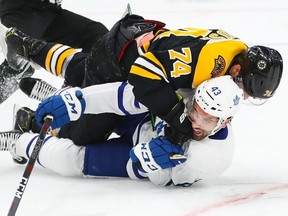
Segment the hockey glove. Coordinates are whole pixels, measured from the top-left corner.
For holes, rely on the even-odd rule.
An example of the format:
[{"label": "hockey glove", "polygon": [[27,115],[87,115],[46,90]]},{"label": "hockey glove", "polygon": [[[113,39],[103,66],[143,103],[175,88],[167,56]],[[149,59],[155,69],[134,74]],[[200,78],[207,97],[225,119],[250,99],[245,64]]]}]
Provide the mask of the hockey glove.
[{"label": "hockey glove", "polygon": [[83,95],[79,88],[68,88],[63,91],[59,94],[48,97],[39,104],[37,109],[35,113],[35,120],[40,127],[43,123],[44,117],[49,114],[54,117],[53,121],[51,125],[52,129],[59,128],[69,122],[78,120],[85,110],[86,104],[85,100],[83,99]]},{"label": "hockey glove", "polygon": [[182,99],[173,107],[173,108],[167,115],[163,116],[158,116],[169,124],[169,126],[166,126],[164,131],[165,133],[165,137],[171,141],[172,143],[176,143],[182,145],[187,141],[192,138],[192,128],[191,123],[188,119],[184,111],[185,110],[185,106]]},{"label": "hockey glove", "polygon": [[133,148],[130,152],[130,157],[132,161],[141,172],[151,173],[163,169],[171,168],[181,164],[187,160],[185,156],[183,156],[184,150],[178,145],[173,144],[163,137],[158,137],[154,139],[147,143],[140,143]]}]

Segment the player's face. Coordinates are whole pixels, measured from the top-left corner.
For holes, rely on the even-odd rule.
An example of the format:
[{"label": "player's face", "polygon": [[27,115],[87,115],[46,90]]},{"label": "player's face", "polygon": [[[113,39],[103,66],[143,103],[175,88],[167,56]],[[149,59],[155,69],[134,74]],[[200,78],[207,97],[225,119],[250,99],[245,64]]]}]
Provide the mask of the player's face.
[{"label": "player's face", "polygon": [[193,139],[197,140],[201,140],[210,135],[213,130],[217,125],[218,121],[218,117],[213,116],[203,111],[199,105],[195,102],[194,101],[192,109],[189,111],[187,115],[189,120],[191,121],[193,133]]}]

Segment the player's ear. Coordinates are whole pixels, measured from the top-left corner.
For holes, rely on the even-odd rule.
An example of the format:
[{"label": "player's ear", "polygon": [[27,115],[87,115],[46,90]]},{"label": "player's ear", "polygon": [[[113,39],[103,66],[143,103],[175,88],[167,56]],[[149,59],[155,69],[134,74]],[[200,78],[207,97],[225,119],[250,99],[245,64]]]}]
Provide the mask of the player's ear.
[{"label": "player's ear", "polygon": [[226,119],[222,125],[222,128],[225,128],[227,125],[228,124],[231,122],[232,118],[233,117],[230,117]]},{"label": "player's ear", "polygon": [[232,66],[229,72],[230,75],[234,78],[235,78],[240,75],[241,65],[240,64],[236,64]]}]

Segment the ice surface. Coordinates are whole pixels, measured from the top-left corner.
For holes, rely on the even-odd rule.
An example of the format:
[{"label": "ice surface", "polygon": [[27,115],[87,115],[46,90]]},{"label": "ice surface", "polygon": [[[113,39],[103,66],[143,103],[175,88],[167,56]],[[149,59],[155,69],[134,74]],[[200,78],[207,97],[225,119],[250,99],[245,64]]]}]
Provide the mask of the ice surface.
[{"label": "ice surface", "polygon": [[[146,18],[160,20],[166,23],[168,28],[179,28],[192,26],[203,28],[220,28],[243,39],[249,45],[255,45],[260,44],[273,47],[280,51],[284,60],[284,72],[281,84],[275,96],[262,106],[253,106],[245,104],[233,121],[233,125],[236,138],[235,156],[231,167],[220,177],[203,181],[188,188],[174,187],[158,187],[147,181],[135,181],[119,178],[110,179],[100,178],[70,178],[59,176],[36,165],[34,169],[16,215],[43,216],[125,216],[159,215],[172,216],[194,216],[198,215],[213,216],[271,216],[288,216],[288,144],[286,138],[288,117],[287,112],[287,96],[288,89],[287,80],[288,76],[286,67],[288,51],[288,8],[285,1],[251,0],[238,1],[234,0],[157,0],[136,1],[131,0],[132,11]],[[102,22],[109,28],[122,14],[128,2],[113,0],[100,1],[84,0],[63,0],[63,7]],[[14,164],[8,152],[0,152],[0,216],[7,214],[25,167]],[[0,105],[0,131],[10,130],[12,126],[12,110],[14,102],[35,108],[36,102],[28,98],[18,90],[9,100]],[[62,80],[40,70],[35,75],[60,88]],[[0,61],[4,58],[0,52]]]}]

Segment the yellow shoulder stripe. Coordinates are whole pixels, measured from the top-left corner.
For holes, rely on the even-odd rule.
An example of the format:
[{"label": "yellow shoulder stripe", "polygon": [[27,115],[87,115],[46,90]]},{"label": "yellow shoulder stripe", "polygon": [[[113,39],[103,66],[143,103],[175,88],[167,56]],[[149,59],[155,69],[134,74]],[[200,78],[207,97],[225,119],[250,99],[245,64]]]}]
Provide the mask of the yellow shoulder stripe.
[{"label": "yellow shoulder stripe", "polygon": [[134,65],[133,64],[130,70],[130,73],[133,74],[143,77],[151,79],[160,80],[161,80],[161,77],[154,74],[138,66]]},{"label": "yellow shoulder stripe", "polygon": [[150,60],[156,65],[161,68],[162,71],[166,78],[167,76],[167,74],[165,69],[162,64],[151,52],[148,52],[144,54],[145,57]]}]

